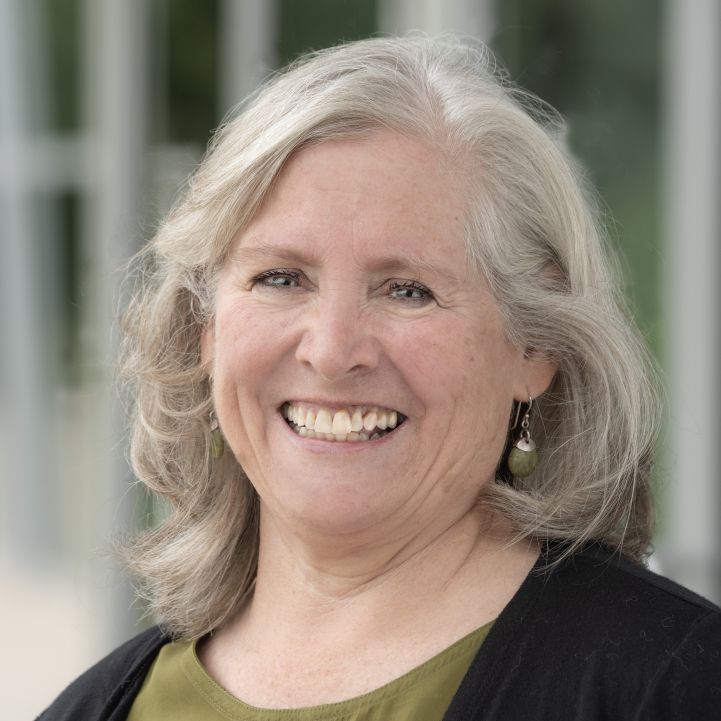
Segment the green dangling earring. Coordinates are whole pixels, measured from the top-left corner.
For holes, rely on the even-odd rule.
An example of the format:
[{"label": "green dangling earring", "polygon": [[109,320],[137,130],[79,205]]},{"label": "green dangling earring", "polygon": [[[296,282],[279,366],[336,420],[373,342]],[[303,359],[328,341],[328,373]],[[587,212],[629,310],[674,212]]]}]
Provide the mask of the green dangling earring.
[{"label": "green dangling earring", "polygon": [[[508,468],[512,475],[520,478],[524,478],[530,475],[536,468],[538,461],[538,452],[537,447],[530,435],[529,427],[530,423],[530,413],[533,403],[533,399],[529,396],[528,406],[521,422],[521,431],[517,441],[509,453],[507,461]],[[521,403],[519,402],[515,421],[511,431],[515,429],[517,425],[521,407]]]},{"label": "green dangling earring", "polygon": [[223,456],[225,448],[225,442],[216,415],[215,410],[210,411],[210,455],[213,460],[218,460]]}]

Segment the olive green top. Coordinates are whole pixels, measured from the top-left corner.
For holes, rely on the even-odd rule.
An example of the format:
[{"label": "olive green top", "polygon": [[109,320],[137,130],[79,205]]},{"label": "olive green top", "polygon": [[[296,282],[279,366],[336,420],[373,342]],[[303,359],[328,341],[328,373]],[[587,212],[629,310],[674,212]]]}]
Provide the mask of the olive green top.
[{"label": "olive green top", "polygon": [[470,664],[491,628],[492,622],[461,639],[439,654],[404,675],[373,691],[342,702],[295,709],[266,709],[249,706],[226,691],[209,676],[197,658],[195,641],[169,643],[163,647],[150,670],[128,716],[129,721],[441,721]]}]

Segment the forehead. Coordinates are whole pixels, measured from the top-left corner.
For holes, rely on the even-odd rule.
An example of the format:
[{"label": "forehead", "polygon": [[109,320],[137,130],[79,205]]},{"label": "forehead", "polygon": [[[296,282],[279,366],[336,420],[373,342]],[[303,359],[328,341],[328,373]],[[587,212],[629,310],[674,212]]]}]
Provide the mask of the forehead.
[{"label": "forehead", "polygon": [[461,180],[438,151],[422,141],[389,131],[380,131],[367,137],[328,141],[304,147],[291,157],[275,181],[271,191],[253,220],[238,239],[237,250],[262,248],[266,251],[276,245],[311,250],[316,246],[327,251],[338,246],[352,244],[358,257],[391,251],[432,261],[441,259],[457,268],[466,264]]},{"label": "forehead", "polygon": [[307,145],[292,154],[276,180],[274,196],[278,199],[308,188],[308,184],[330,193],[366,193],[395,203],[427,199],[442,186],[449,194],[457,190],[457,179],[440,151],[419,139],[391,131],[381,130],[361,137],[333,140]]}]

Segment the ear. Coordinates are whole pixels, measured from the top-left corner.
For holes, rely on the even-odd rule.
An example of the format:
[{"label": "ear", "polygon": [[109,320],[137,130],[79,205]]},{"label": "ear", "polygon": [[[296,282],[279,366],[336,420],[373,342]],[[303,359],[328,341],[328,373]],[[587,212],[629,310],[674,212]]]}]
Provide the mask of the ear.
[{"label": "ear", "polygon": [[213,318],[202,328],[200,342],[200,355],[201,365],[208,376],[211,376],[215,353],[215,335]]},{"label": "ear", "polygon": [[514,390],[514,399],[520,401],[528,401],[529,396],[534,399],[545,392],[550,386],[558,369],[558,364],[542,351],[538,349],[527,349],[521,362],[518,381]]}]

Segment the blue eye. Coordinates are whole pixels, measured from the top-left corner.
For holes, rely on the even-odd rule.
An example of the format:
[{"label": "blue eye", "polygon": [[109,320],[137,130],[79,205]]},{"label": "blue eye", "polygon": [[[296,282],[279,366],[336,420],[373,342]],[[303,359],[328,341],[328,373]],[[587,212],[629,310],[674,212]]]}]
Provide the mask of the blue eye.
[{"label": "blue eye", "polygon": [[396,299],[403,300],[407,300],[415,302],[423,302],[433,299],[433,293],[426,287],[419,283],[410,281],[391,281],[389,287],[391,296]]},{"label": "blue eye", "polygon": [[300,278],[300,274],[296,271],[285,269],[274,269],[262,273],[256,276],[253,280],[253,285],[259,285],[272,288],[293,288],[299,286]]}]

